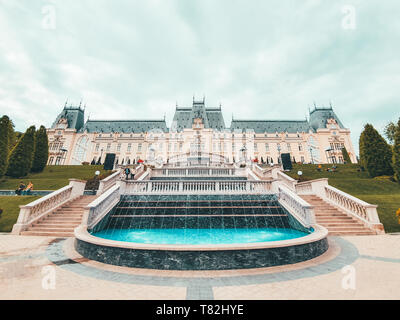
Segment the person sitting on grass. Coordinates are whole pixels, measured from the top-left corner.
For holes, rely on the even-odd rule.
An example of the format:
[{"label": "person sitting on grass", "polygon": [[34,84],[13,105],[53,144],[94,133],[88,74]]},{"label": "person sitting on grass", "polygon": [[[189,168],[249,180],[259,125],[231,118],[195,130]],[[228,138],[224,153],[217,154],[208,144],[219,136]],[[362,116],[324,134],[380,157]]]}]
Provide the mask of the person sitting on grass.
[{"label": "person sitting on grass", "polygon": [[321,172],[322,170],[322,166],[320,163],[317,168],[317,171]]},{"label": "person sitting on grass", "polygon": [[23,192],[24,195],[27,195],[31,193],[31,190],[33,190],[33,183],[30,181],[28,185],[24,191]]},{"label": "person sitting on grass", "polygon": [[23,181],[21,181],[19,186],[15,191],[15,192],[18,197],[19,194],[20,196],[22,192],[25,188],[26,187]]}]

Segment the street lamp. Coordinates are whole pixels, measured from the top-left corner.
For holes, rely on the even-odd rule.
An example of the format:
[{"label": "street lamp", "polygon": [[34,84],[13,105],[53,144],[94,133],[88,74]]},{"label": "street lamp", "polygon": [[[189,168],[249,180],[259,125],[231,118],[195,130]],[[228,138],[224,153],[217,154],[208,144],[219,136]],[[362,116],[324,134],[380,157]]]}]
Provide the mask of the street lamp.
[{"label": "street lamp", "polygon": [[242,154],[243,159],[244,157],[244,161],[246,164],[247,160],[247,149],[245,145],[243,145],[243,146],[240,150]]}]

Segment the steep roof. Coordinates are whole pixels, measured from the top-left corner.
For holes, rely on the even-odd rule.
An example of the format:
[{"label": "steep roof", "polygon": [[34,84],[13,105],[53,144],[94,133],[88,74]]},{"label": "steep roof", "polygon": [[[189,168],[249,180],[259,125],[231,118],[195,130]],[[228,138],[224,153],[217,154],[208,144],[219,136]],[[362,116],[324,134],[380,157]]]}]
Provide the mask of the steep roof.
[{"label": "steep roof", "polygon": [[335,119],[338,124],[340,128],[344,128],[344,126],[332,109],[332,107],[328,108],[316,108],[312,111],[310,113],[310,124],[313,129],[316,130],[320,128],[326,128],[327,122],[327,120],[331,118]]},{"label": "steep roof", "polygon": [[85,125],[81,130],[83,133],[84,131],[91,132],[98,132],[111,133],[115,132],[128,133],[137,133],[148,132],[156,129],[160,130],[164,132],[168,132],[168,128],[164,119],[162,120],[88,120]]},{"label": "steep roof", "polygon": [[51,128],[56,128],[58,123],[61,119],[66,119],[68,124],[67,128],[76,129],[78,132],[84,125],[84,110],[79,107],[71,107],[73,106],[67,107],[65,106],[59,115],[58,115]]},{"label": "steep roof", "polygon": [[193,101],[193,105],[192,108],[176,108],[173,120],[172,127],[176,130],[180,131],[186,128],[192,128],[194,118],[202,118],[203,120],[204,128],[211,128],[217,130],[221,130],[225,129],[225,124],[223,116],[220,108],[206,108],[204,102],[205,101]]},{"label": "steep roof", "polygon": [[232,120],[231,125],[231,131],[236,130],[240,130],[244,131],[247,129],[253,130],[257,133],[262,133],[266,132],[270,133],[277,132],[286,132],[291,133],[304,132],[308,132],[311,128],[307,120]]}]

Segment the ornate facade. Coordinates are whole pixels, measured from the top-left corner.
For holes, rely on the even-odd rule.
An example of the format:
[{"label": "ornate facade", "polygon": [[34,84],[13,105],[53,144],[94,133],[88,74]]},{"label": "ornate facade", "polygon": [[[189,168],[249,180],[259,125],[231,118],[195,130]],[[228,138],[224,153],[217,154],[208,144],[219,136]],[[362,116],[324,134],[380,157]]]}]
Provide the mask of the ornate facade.
[{"label": "ornate facade", "polygon": [[84,120],[84,108],[65,105],[48,132],[49,140],[49,165],[79,165],[83,163],[103,163],[107,153],[115,154],[117,164],[133,164],[141,160],[149,162],[178,164],[186,162],[199,161],[206,163],[223,162],[228,163],[246,161],[257,161],[261,163],[280,163],[280,154],[289,153],[294,162],[311,163],[343,163],[342,148],[346,147],[352,162],[357,162],[350,136],[350,129],[346,128],[335,114],[332,108],[316,108],[310,112],[308,120],[241,120],[233,119],[229,128],[226,125],[220,108],[207,108],[204,99],[200,101],[193,100],[192,106],[187,108],[176,107],[172,125],[168,127],[165,119],[147,120]]}]

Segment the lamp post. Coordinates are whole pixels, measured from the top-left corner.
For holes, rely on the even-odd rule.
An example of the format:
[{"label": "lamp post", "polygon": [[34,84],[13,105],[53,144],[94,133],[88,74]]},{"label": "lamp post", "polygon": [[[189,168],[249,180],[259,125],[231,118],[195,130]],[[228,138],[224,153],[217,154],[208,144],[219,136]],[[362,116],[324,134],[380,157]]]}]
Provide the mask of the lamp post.
[{"label": "lamp post", "polygon": [[104,149],[102,147],[101,152],[101,154],[99,159],[100,165],[101,163],[102,159],[101,161],[102,157],[102,154]]},{"label": "lamp post", "polygon": [[245,145],[244,144],[240,150],[242,154],[243,159],[244,157],[244,161],[246,164],[247,160],[247,149]]}]

